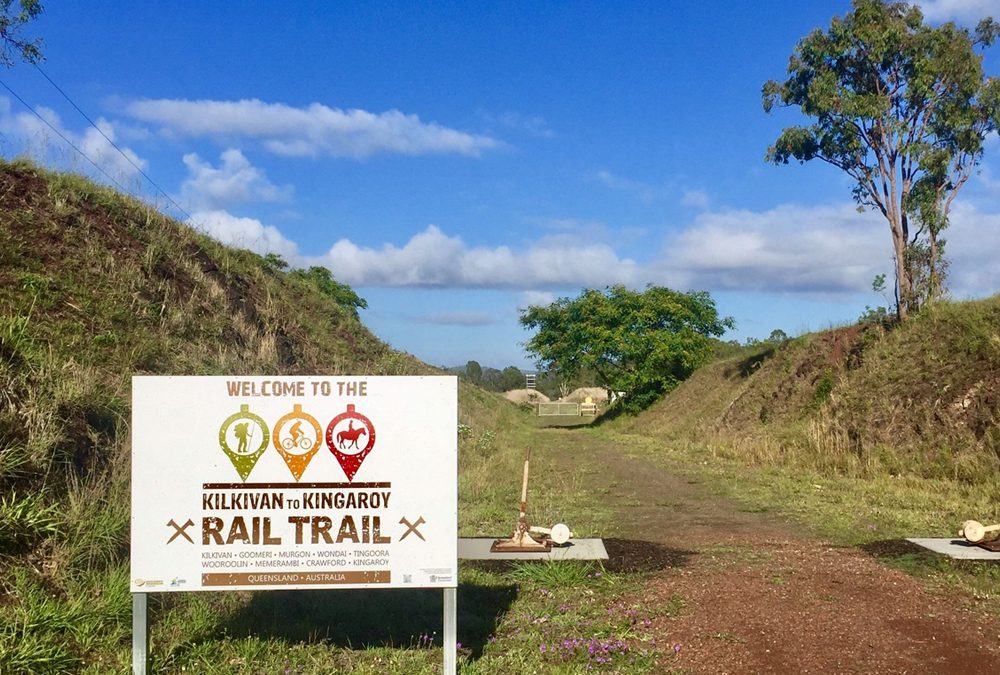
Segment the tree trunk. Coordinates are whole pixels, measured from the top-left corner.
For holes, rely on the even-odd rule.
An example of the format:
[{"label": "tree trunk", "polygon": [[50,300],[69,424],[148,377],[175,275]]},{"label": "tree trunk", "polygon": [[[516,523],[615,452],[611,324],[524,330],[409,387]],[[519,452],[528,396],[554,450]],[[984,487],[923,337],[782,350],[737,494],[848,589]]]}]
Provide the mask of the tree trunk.
[{"label": "tree trunk", "polygon": [[[889,217],[894,252],[896,284],[896,310],[898,318],[901,322],[907,320],[909,305],[912,298],[913,288],[911,272],[906,260],[907,237],[903,224]],[[898,211],[890,211],[890,214],[898,216]]]},{"label": "tree trunk", "polygon": [[929,303],[937,301],[941,294],[942,283],[939,277],[937,265],[938,252],[937,243],[937,236],[935,228],[931,227],[928,234],[929,242],[928,279],[928,293],[927,302]]}]

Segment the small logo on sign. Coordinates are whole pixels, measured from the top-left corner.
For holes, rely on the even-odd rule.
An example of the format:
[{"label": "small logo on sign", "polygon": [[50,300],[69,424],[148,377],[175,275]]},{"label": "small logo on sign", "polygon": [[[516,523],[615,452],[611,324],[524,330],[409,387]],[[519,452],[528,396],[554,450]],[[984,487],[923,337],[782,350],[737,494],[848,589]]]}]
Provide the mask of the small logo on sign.
[{"label": "small logo on sign", "polygon": [[361,465],[374,446],[375,440],[375,428],[371,421],[365,416],[357,412],[354,404],[348,404],[346,412],[342,413],[334,418],[326,428],[326,444],[341,466],[349,481],[353,480]]},{"label": "small logo on sign", "polygon": [[184,537],[189,542],[193,544],[194,542],[185,530],[195,524],[190,518],[183,525],[179,524],[173,519],[169,520],[166,526],[173,527],[175,531],[167,541],[167,545],[171,543],[180,536]]},{"label": "small logo on sign", "polygon": [[219,441],[221,448],[227,455],[243,481],[247,479],[260,457],[269,445],[269,431],[266,422],[259,416],[249,411],[249,406],[245,404],[240,406],[240,411],[227,418],[220,428]]},{"label": "small logo on sign", "polygon": [[284,416],[275,424],[273,432],[273,443],[281,455],[296,481],[300,479],[306,468],[318,450],[322,432],[319,422],[312,416],[302,411],[302,405],[294,404],[292,412]]}]

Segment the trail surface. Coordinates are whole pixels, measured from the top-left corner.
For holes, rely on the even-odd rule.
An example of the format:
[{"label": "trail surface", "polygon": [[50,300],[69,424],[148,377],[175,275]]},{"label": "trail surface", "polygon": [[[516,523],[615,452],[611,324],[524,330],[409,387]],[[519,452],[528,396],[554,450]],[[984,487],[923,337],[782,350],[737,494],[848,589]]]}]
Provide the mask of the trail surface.
[{"label": "trail surface", "polygon": [[962,609],[964,599],[954,592],[938,591],[899,571],[887,568],[859,549],[832,545],[807,535],[772,515],[743,511],[738,504],[713,494],[696,480],[630,453],[627,446],[610,447],[600,435],[565,429],[541,429],[538,440],[556,463],[584,469],[588,486],[615,514],[615,525],[608,537],[611,564],[654,568],[644,600],[665,603],[679,595],[686,604],[678,617],[656,619],[665,672],[675,668],[687,673],[888,673],[985,675],[1000,672],[1000,619],[975,609]]}]

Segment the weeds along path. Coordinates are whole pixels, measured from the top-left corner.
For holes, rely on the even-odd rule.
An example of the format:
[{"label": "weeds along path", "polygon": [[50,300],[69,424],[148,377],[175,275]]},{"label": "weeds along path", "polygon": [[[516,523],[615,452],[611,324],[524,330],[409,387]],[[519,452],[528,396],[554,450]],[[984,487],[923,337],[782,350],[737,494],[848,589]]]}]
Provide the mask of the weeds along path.
[{"label": "weeds along path", "polygon": [[596,510],[611,512],[601,517],[613,569],[651,570],[641,602],[684,602],[679,616],[658,618],[656,627],[664,672],[705,673],[959,673],[965,675],[1000,672],[1000,619],[962,606],[969,599],[928,587],[921,581],[885,567],[859,549],[832,545],[814,538],[774,515],[750,512],[711,491],[697,478],[697,467],[651,460],[629,437],[587,430],[539,429],[535,445],[558,470],[577,473]]}]

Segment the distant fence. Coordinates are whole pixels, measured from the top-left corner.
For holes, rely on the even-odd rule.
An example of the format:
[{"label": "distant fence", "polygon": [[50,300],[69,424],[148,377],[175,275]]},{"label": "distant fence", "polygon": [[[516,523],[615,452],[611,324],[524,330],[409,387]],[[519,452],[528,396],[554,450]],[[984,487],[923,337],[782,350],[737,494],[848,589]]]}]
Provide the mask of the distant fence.
[{"label": "distant fence", "polygon": [[589,415],[593,416],[597,414],[597,408],[596,404],[592,403],[549,402],[549,403],[537,403],[538,416],[574,416]]},{"label": "distant fence", "polygon": [[550,403],[538,403],[538,416],[554,416],[565,415],[580,416],[580,403],[552,402]]}]

